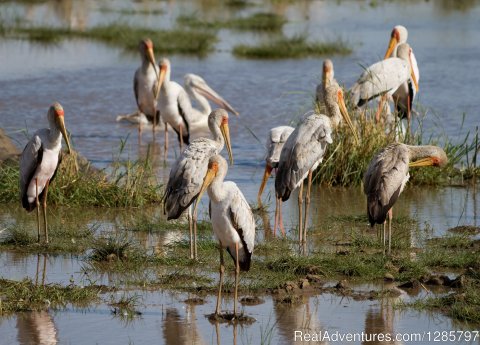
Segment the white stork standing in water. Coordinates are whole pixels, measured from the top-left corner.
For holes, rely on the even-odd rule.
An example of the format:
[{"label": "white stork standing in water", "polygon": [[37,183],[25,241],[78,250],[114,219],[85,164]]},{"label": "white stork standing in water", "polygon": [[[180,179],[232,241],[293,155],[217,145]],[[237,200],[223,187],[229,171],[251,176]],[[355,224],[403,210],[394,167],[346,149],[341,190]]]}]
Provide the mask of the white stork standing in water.
[{"label": "white stork standing in water", "polygon": [[159,76],[159,69],[156,64],[153,49],[153,42],[149,39],[144,39],[139,44],[139,51],[142,59],[142,63],[135,73],[133,83],[135,97],[138,109],[140,113],[138,114],[139,136],[141,133],[142,119],[142,113],[148,121],[153,123],[153,132],[155,129],[155,125],[159,123],[160,115],[159,111],[157,109],[157,104]]},{"label": "white stork standing in water", "polygon": [[201,106],[200,110],[193,108],[188,94],[182,86],[171,80],[171,66],[170,62],[167,58],[163,58],[160,62],[160,80],[161,86],[160,91],[159,106],[161,115],[165,124],[165,150],[167,153],[168,147],[168,124],[174,129],[178,136],[181,148],[185,142],[188,146],[192,134],[198,131],[205,131],[208,127],[208,116],[210,108],[205,97],[213,101],[221,107],[237,115],[238,114],[229,104],[207,85],[203,79],[195,75],[187,74],[185,77],[185,83],[189,86],[190,92]]},{"label": "white stork standing in water", "polygon": [[385,249],[386,231],[386,221],[387,213],[389,218],[388,231],[388,254],[390,254],[391,248],[391,223],[393,215],[392,209],[399,196],[402,192],[409,178],[409,167],[430,166],[436,166],[441,167],[448,163],[448,159],[445,152],[440,147],[434,146],[412,146],[400,143],[393,143],[382,150],[372,158],[364,177],[364,192],[367,196],[367,211],[370,223],[372,227],[376,224],[384,224],[383,235],[383,243]]},{"label": "white stork standing in water", "polygon": [[[171,169],[163,200],[168,219],[178,219],[181,215],[198,197],[205,174],[208,168],[208,162],[209,158],[221,152],[226,143],[227,149],[231,164],[233,164],[233,160],[228,123],[228,113],[223,109],[218,109],[211,112],[208,118],[209,127],[214,140],[207,138],[199,138],[193,141],[183,152],[173,165]],[[196,222],[197,216],[195,211],[193,214],[189,214],[190,243],[190,258],[197,258],[196,241]],[[193,234],[192,231],[192,221],[191,217],[193,217]]]},{"label": "white stork standing in water", "polygon": [[251,258],[254,249],[255,231],[255,222],[252,211],[248,203],[243,194],[234,182],[229,181],[223,182],[228,170],[227,163],[224,158],[219,155],[213,155],[208,162],[208,169],[205,174],[202,186],[198,197],[194,207],[194,213],[200,199],[205,190],[208,190],[210,201],[209,209],[213,230],[219,242],[220,266],[220,276],[215,315],[219,314],[224,271],[223,250],[225,247],[235,262],[234,318],[237,314],[238,284],[239,270],[246,271],[250,270]]},{"label": "white stork standing in water", "polygon": [[[406,43],[402,43],[397,48],[395,57],[380,61],[372,65],[365,70],[351,89],[352,103],[359,107],[361,107],[369,101],[380,96],[389,96],[394,97],[394,102],[399,103],[401,94],[403,89],[406,87],[410,89],[407,96],[407,113],[408,125],[410,128],[410,106],[413,95],[412,93],[418,91],[418,85],[412,65],[411,58],[413,52],[410,46]],[[376,118],[377,122],[379,121],[380,111],[377,111]],[[382,99],[379,106],[379,110],[383,109]]]},{"label": "white stork standing in water", "polygon": [[37,208],[37,222],[38,242],[40,242],[40,218],[39,214],[40,200],[42,201],[45,230],[45,243],[49,242],[48,235],[47,216],[46,212],[47,206],[47,196],[49,184],[54,177],[60,162],[62,134],[67,145],[68,153],[72,152],[64,121],[64,111],[62,106],[56,102],[48,110],[47,117],[49,124],[49,128],[44,128],[36,131],[25,147],[20,158],[20,185],[22,206],[29,212]]},{"label": "white stork standing in water", "polygon": [[266,144],[266,149],[267,149],[265,169],[262,181],[258,192],[257,199],[259,204],[261,204],[261,197],[266,184],[271,173],[273,169],[277,168],[280,157],[281,152],[284,145],[290,135],[294,130],[294,128],[289,126],[278,126],[270,129]]},{"label": "white stork standing in water", "polygon": [[[331,83],[325,88],[324,100],[328,116],[314,113],[304,117],[303,121],[292,132],[284,145],[281,153],[275,180],[276,200],[276,206],[274,232],[278,224],[283,234],[285,234],[281,213],[281,202],[289,199],[291,192],[300,186],[298,198],[299,216],[299,243],[306,243],[306,235],[311,186],[312,182],[312,173],[322,161],[328,144],[332,143],[332,131],[340,125],[342,118],[352,131],[357,142],[358,138],[356,131],[347,111],[344,101],[343,92],[337,83]],[[305,222],[302,221],[303,213],[302,209],[303,201],[303,182],[308,176],[305,213]]]}]

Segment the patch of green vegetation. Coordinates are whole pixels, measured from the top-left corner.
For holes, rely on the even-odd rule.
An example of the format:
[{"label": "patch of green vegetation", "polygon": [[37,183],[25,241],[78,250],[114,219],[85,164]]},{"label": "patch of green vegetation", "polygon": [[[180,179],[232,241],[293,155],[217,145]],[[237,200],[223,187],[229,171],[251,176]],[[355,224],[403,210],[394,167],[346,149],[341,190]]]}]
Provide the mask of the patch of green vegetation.
[{"label": "patch of green vegetation", "polygon": [[[152,166],[148,160],[144,161],[140,160],[134,162],[116,160],[113,164],[112,168],[108,175],[101,171],[91,168],[89,164],[85,162],[78,168],[77,156],[75,152],[64,156],[56,175],[50,186],[48,196],[48,205],[89,206],[118,207],[134,207],[161,202],[161,186],[157,184]],[[18,161],[0,165],[0,203],[8,203],[19,202],[19,170]]]},{"label": "patch of green vegetation", "polygon": [[49,238],[50,242],[46,245],[43,241],[39,243],[37,241],[37,233],[32,230],[26,230],[25,227],[16,225],[6,229],[6,235],[0,243],[0,248],[31,253],[51,253],[55,254],[66,253],[70,253],[79,254],[85,252],[92,244],[94,240],[95,227],[79,227],[75,225],[49,226]]},{"label": "patch of green vegetation", "polygon": [[154,43],[154,48],[157,53],[166,54],[190,54],[203,56],[210,52],[217,39],[215,34],[208,32],[204,32],[197,30],[160,30],[138,27],[134,27],[127,24],[115,23],[116,24],[103,25],[81,30],[67,28],[42,26],[34,26],[30,27],[24,26],[4,26],[4,30],[0,32],[5,37],[20,39],[27,39],[44,43],[57,43],[65,39],[78,38],[96,40],[100,41],[129,50],[136,51],[140,40],[149,37]]},{"label": "patch of green vegetation", "polygon": [[238,45],[234,47],[233,54],[238,57],[254,59],[276,59],[299,58],[324,56],[340,54],[341,55],[349,55],[352,51],[346,42],[341,40],[329,42],[308,42],[305,36],[296,36],[291,38],[282,37],[282,38],[252,46],[246,45]]},{"label": "patch of green vegetation", "polygon": [[465,235],[451,235],[440,238],[435,238],[429,241],[425,251],[419,254],[423,264],[430,267],[453,268],[460,268],[473,267],[480,263],[480,241],[470,238]]},{"label": "patch of green vegetation", "polygon": [[127,261],[136,261],[142,256],[139,252],[139,248],[134,245],[133,241],[125,236],[121,236],[109,235],[109,236],[96,239],[92,247],[92,251],[89,257],[90,260],[96,262],[112,262],[129,260]]},{"label": "patch of green vegetation", "polygon": [[[362,183],[364,174],[371,160],[377,152],[395,141],[394,130],[385,135],[385,128],[371,120],[374,110],[367,110],[367,114],[356,118],[357,131],[361,140],[360,144],[356,144],[350,130],[346,125],[336,129],[334,144],[327,146],[325,157],[314,174],[314,181],[319,181],[323,184],[333,186],[343,186],[358,185]],[[455,145],[447,140],[443,146],[449,160],[447,166],[440,168],[433,167],[411,168],[410,173],[409,185],[447,185],[460,183],[480,177],[480,168],[476,166],[476,162],[471,158],[470,163],[461,168],[456,167],[466,158],[476,156],[477,152],[478,138],[468,141],[468,136],[460,143]],[[422,131],[419,130],[411,135],[410,143],[416,145],[439,145],[438,139],[430,138],[426,140],[422,140]],[[354,110],[350,109],[350,114],[355,114]]]},{"label": "patch of green vegetation", "polygon": [[102,7],[98,10],[103,13],[117,13],[123,15],[158,15],[163,14],[166,12],[164,10],[160,9],[147,9],[125,8],[118,8]]},{"label": "patch of green vegetation", "polygon": [[137,309],[141,302],[141,296],[135,294],[131,295],[123,294],[119,299],[115,299],[112,294],[109,304],[108,305],[113,308],[111,311],[113,315],[127,322],[132,320],[136,317],[141,314]]},{"label": "patch of green vegetation", "polygon": [[[143,215],[137,215],[136,217],[127,223],[123,228],[128,231],[143,232],[147,232],[151,233],[168,231],[173,230],[180,230],[184,231],[186,228],[188,231],[188,223],[184,221],[180,220],[171,220],[167,221],[164,217],[154,217]],[[212,229],[210,221],[197,221],[197,233],[202,233],[210,231],[210,235]]]},{"label": "patch of green vegetation", "polygon": [[255,13],[248,17],[241,17],[225,20],[203,21],[196,15],[182,15],[177,18],[177,24],[184,25],[193,28],[216,29],[222,28],[246,31],[280,31],[287,20],[283,16],[271,13]]},{"label": "patch of green vegetation", "polygon": [[415,302],[406,304],[406,306],[419,310],[428,310],[441,312],[454,319],[472,323],[479,324],[480,322],[480,280],[476,279],[468,278],[464,287],[458,291],[453,292],[445,296],[439,297],[428,297],[430,298],[416,300]]},{"label": "patch of green vegetation", "polygon": [[255,4],[256,3],[245,0],[229,0],[225,2],[225,5],[231,8],[241,9],[244,8],[248,7],[255,6]]},{"label": "patch of green vegetation", "polygon": [[25,311],[35,311],[65,308],[67,304],[81,305],[85,305],[96,300],[101,287],[95,286],[78,287],[73,285],[63,286],[56,284],[36,285],[31,280],[27,279],[20,281],[13,281],[0,278],[0,291],[2,292],[0,298],[0,316],[9,315],[13,313]]}]

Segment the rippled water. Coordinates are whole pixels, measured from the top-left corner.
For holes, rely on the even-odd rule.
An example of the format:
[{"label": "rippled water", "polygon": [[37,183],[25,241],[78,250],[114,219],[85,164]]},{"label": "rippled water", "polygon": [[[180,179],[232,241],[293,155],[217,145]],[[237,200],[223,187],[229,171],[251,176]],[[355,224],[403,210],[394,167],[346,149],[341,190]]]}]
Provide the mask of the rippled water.
[{"label": "rippled water", "polygon": [[[421,72],[419,103],[431,110],[423,123],[425,135],[445,132],[453,141],[460,142],[469,131],[479,124],[477,88],[480,48],[477,43],[480,32],[480,5],[479,1],[381,2],[376,8],[363,1],[315,1],[279,2],[274,1],[244,9],[245,13],[265,9],[286,15],[290,19],[284,28],[285,34],[308,33],[312,39],[345,39],[354,47],[353,55],[333,58],[336,78],[347,86],[351,85],[362,71],[362,67],[380,59],[385,51],[391,28],[398,23],[409,28],[409,41],[415,51]],[[133,111],[135,107],[132,85],[133,74],[139,63],[139,56],[99,43],[81,40],[66,41],[53,46],[45,46],[24,41],[1,39],[0,45],[0,124],[21,148],[26,143],[25,128],[31,133],[44,124],[47,107],[56,99],[65,106],[67,127],[72,133],[74,147],[99,167],[106,167],[118,153],[120,141],[128,136],[127,149],[123,154],[133,159],[144,155],[152,141],[150,133],[146,132],[141,145],[137,144],[136,126],[115,122],[116,115]],[[172,56],[172,78],[181,81],[185,73],[198,73],[240,112],[241,116],[230,120],[235,163],[227,176],[239,185],[249,201],[254,202],[263,170],[263,139],[271,127],[290,123],[311,107],[315,87],[320,77],[321,59],[265,61],[235,59],[230,50],[235,44],[260,40],[268,36],[220,30],[217,50],[205,58]],[[43,318],[47,334],[54,333],[54,339],[62,344],[127,343],[203,344],[216,342],[215,328],[203,316],[213,311],[214,297],[208,297],[206,305],[192,306],[182,303],[188,296],[176,293],[134,291],[143,297],[142,316],[127,324],[110,315],[110,308],[103,304],[84,310],[71,308],[57,313],[21,314],[9,319],[0,319],[1,341],[10,344],[39,343],[40,331],[36,323]],[[258,319],[254,325],[236,328],[220,326],[222,343],[231,343],[236,331],[238,343],[254,343],[272,329],[272,344],[290,344],[295,330],[309,325],[313,330],[415,332],[464,328],[439,315],[393,310],[389,301],[355,301],[326,294],[319,296],[305,296],[302,304],[292,307],[280,306],[267,296],[263,305],[245,307],[246,313]],[[117,21],[160,28],[174,26],[174,17],[180,13],[198,13],[208,18],[231,17],[234,11],[210,1],[128,2],[130,1],[47,1],[29,5],[10,2],[0,4],[1,16],[20,16],[33,22],[82,27]],[[427,188],[408,188],[395,207],[395,214],[414,216],[431,236],[443,235],[449,227],[465,224],[479,225],[479,190],[450,187],[441,189]],[[329,215],[365,214],[365,200],[360,189],[314,187],[312,204],[314,225]],[[47,282],[83,281],[82,260],[74,256],[50,256],[45,262]],[[35,276],[38,257],[5,252],[0,254],[1,275],[13,279]],[[112,213],[92,210],[84,214],[84,223],[98,223],[117,230],[126,219]],[[0,220],[3,224],[20,219],[34,221],[18,208],[8,206],[0,209]],[[100,9],[116,7],[164,10],[162,15],[125,15]],[[297,216],[296,199],[293,195],[285,208],[285,220],[294,225]],[[160,247],[167,239],[153,236],[141,239],[147,247]],[[168,172],[158,158],[158,176],[163,182]],[[176,153],[170,153],[168,164],[172,162],[179,149],[173,139],[170,144]],[[263,198],[271,204],[272,180]],[[161,135],[154,145],[158,153],[163,147],[163,140]],[[108,284],[115,277],[101,276],[98,281]],[[462,126],[462,113],[468,114]]]}]

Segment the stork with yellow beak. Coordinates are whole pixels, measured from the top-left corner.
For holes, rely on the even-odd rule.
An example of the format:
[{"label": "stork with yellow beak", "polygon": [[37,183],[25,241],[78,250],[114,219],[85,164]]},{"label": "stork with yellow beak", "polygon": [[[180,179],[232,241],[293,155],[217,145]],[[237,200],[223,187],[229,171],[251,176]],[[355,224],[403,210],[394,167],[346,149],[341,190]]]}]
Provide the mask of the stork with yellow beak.
[{"label": "stork with yellow beak", "polygon": [[[352,103],[360,108],[369,101],[380,96],[392,96],[398,91],[405,86],[416,92],[418,91],[418,83],[413,68],[411,57],[413,52],[410,46],[406,43],[402,43],[397,47],[396,56],[385,60],[380,61],[372,65],[365,70],[351,89]],[[407,117],[410,128],[410,116],[412,95],[407,98]],[[379,114],[377,111],[377,121],[379,121]],[[398,100],[393,100],[398,103]]]},{"label": "stork with yellow beak", "polygon": [[54,178],[61,159],[62,135],[67,145],[68,153],[72,152],[64,121],[64,111],[62,106],[56,101],[48,110],[47,117],[49,124],[49,128],[44,128],[36,131],[25,147],[20,158],[20,185],[22,206],[29,212],[37,208],[37,226],[38,242],[40,242],[40,219],[39,210],[41,199],[43,210],[45,243],[49,242],[48,234],[47,215],[47,195],[50,182]]},{"label": "stork with yellow beak", "polygon": [[386,242],[386,222],[387,214],[389,219],[388,230],[388,254],[390,254],[391,248],[391,224],[393,216],[392,210],[393,206],[398,199],[404,188],[409,178],[409,167],[415,167],[432,166],[441,167],[446,165],[448,161],[447,155],[441,147],[433,146],[412,146],[400,143],[393,143],[382,150],[373,157],[364,176],[364,192],[367,196],[367,210],[369,221],[372,227],[376,224],[384,224],[383,231],[383,244],[385,250]]},{"label": "stork with yellow beak", "polygon": [[[219,154],[226,145],[231,165],[233,162],[233,158],[230,140],[228,121],[228,113],[223,109],[218,109],[211,112],[208,118],[208,123],[213,139],[205,138],[199,138],[190,143],[173,165],[171,169],[168,181],[163,198],[165,211],[168,219],[178,219],[181,215],[197,198],[200,192],[202,183],[208,168],[208,162],[211,156]],[[196,242],[197,217],[196,212],[189,212],[190,248],[190,258],[196,259],[197,255]]]},{"label": "stork with yellow beak", "polygon": [[[153,49],[153,42],[149,39],[144,39],[139,44],[139,51],[142,59],[142,63],[135,73],[133,83],[135,97],[138,109],[142,113],[137,116],[141,119],[141,114],[144,114],[148,121],[153,123],[153,131],[155,130],[155,126],[159,123],[160,114],[157,108],[157,100],[160,87],[159,82],[159,69],[155,61]],[[141,132],[142,121],[138,120],[140,134]]]}]

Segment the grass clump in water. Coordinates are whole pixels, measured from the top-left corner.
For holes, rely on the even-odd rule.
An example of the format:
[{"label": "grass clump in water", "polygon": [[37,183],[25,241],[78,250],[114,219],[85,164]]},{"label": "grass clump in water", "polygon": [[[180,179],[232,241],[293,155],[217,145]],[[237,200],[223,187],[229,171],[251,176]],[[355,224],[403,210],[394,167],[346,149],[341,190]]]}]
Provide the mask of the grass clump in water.
[{"label": "grass clump in water", "polygon": [[101,288],[94,286],[78,287],[73,285],[63,286],[56,284],[37,285],[28,279],[20,281],[15,281],[4,279],[0,279],[0,290],[2,293],[0,297],[0,316],[9,315],[13,313],[25,311],[37,311],[51,309],[58,309],[65,308],[67,304],[83,305],[96,300]]},{"label": "grass clump in water", "polygon": [[157,53],[168,54],[190,54],[203,56],[210,52],[217,39],[214,33],[192,30],[183,30],[179,29],[169,30],[157,30],[140,27],[134,27],[127,24],[116,23],[114,24],[97,26],[83,30],[57,27],[39,26],[4,26],[2,33],[4,37],[9,37],[19,39],[28,39],[34,41],[45,43],[57,43],[65,39],[78,38],[96,40],[128,50],[135,51],[138,49],[138,42],[148,36],[154,43],[154,48]]},{"label": "grass clump in water", "polygon": [[[56,176],[50,185],[48,196],[48,205],[89,206],[118,207],[136,207],[159,202],[161,198],[161,188],[156,182],[151,164],[148,160],[144,161],[139,160],[134,162],[117,160],[113,163],[113,167],[108,175],[91,167],[87,162],[81,163],[78,169],[77,154],[64,155]],[[0,165],[0,203],[8,203],[19,202],[19,170],[18,161]]]},{"label": "grass clump in water", "polygon": [[109,236],[104,238],[99,238],[94,242],[91,253],[89,259],[95,262],[114,262],[119,260],[124,261],[129,260],[133,260],[137,259],[139,255],[137,249],[134,245],[132,241],[125,236]]},{"label": "grass clump in water", "polygon": [[419,299],[412,303],[407,303],[406,306],[419,310],[429,310],[443,313],[452,318],[457,320],[479,324],[480,322],[480,280],[469,277],[466,278],[465,286],[458,291],[453,292],[445,296],[439,297],[431,297],[424,299]]},{"label": "grass clump in water", "polygon": [[177,18],[177,24],[184,25],[193,28],[216,29],[222,28],[246,31],[280,31],[287,21],[284,16],[279,15],[272,13],[256,13],[248,17],[242,17],[225,20],[203,21],[196,15],[182,15]]},{"label": "grass clump in water", "polygon": [[[316,181],[329,186],[341,186],[360,185],[363,181],[363,177],[371,160],[377,152],[395,141],[394,130],[385,135],[385,127],[376,123],[369,117],[362,114],[356,118],[357,131],[361,140],[360,144],[356,144],[349,128],[342,126],[336,129],[334,145],[327,145],[324,161],[319,166],[314,175]],[[476,157],[478,150],[478,137],[468,142],[468,134],[461,144],[454,144],[447,140],[443,146],[449,160],[447,166],[440,168],[430,167],[409,169],[410,174],[409,185],[446,185],[462,183],[480,177],[480,168],[476,166],[476,162],[472,158],[466,167],[458,168],[463,160],[468,161],[467,157]],[[419,130],[411,135],[410,143],[416,145],[439,145],[439,142],[431,138],[425,141],[421,138],[423,133]],[[351,115],[356,111],[350,110]]]},{"label": "grass clump in water", "polygon": [[38,243],[36,231],[29,231],[23,226],[16,225],[6,229],[6,235],[0,243],[0,248],[11,249],[29,253],[36,252],[60,254],[61,253],[74,253],[78,254],[83,252],[90,248],[94,240],[95,227],[79,227],[76,225],[49,226],[49,234],[50,240],[48,244],[44,243],[42,237],[42,242]]},{"label": "grass clump in water", "polygon": [[352,51],[350,47],[345,42],[341,40],[334,42],[308,42],[305,36],[296,36],[292,38],[283,37],[273,41],[265,42],[255,46],[243,45],[238,45],[234,47],[233,54],[238,57],[254,59],[275,59],[298,58],[323,56],[339,54],[344,55],[350,54]]}]

